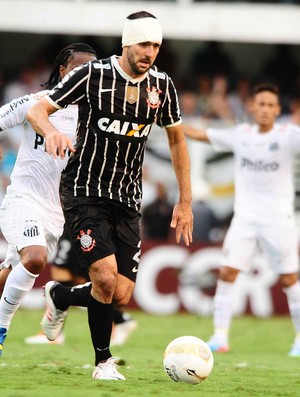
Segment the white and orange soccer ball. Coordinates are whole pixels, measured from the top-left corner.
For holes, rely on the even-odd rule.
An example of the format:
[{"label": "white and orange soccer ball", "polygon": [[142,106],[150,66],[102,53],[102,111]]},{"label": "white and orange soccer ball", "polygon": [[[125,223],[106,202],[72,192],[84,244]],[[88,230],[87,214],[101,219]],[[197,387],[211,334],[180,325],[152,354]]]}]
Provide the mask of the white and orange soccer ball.
[{"label": "white and orange soccer ball", "polygon": [[210,374],[213,367],[214,361],[212,352],[207,344],[199,338],[194,336],[182,336],[175,339],[169,343],[164,352],[163,363],[164,369],[171,379],[177,382],[184,382],[192,384],[198,384],[207,378]]}]

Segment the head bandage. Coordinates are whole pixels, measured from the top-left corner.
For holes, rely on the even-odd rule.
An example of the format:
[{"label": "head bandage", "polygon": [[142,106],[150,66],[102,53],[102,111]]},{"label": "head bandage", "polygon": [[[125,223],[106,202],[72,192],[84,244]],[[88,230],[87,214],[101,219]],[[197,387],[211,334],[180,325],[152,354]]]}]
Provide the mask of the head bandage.
[{"label": "head bandage", "polygon": [[140,43],[149,42],[161,44],[162,42],[162,30],[160,24],[156,18],[146,17],[147,18],[131,19],[126,19],[123,30],[122,37],[122,47],[133,45]]}]

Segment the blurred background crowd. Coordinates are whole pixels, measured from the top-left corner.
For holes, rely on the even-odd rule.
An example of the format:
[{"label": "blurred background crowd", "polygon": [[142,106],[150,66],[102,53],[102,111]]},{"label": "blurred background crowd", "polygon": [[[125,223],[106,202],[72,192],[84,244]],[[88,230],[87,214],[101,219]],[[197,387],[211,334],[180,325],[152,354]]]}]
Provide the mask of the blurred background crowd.
[{"label": "blurred background crowd", "polygon": [[[237,61],[233,51],[227,51],[226,45],[216,41],[193,42],[187,52],[190,43],[165,39],[156,63],[174,79],[179,96],[183,121],[196,126],[228,126],[237,122],[251,122],[251,115],[249,106],[251,89],[255,83],[265,81],[276,83],[280,87],[282,111],[279,122],[292,122],[300,124],[300,59],[297,46],[285,44],[258,46],[256,51],[252,48],[247,59],[247,52],[240,51],[243,58],[242,63]],[[0,106],[25,94],[40,91],[42,83],[46,82],[54,59],[61,49],[72,42],[84,41],[94,47],[100,59],[121,52],[120,38],[104,38],[93,36],[83,36],[49,35],[39,36],[27,34],[0,33],[0,52]],[[208,145],[189,141],[192,165],[192,177],[195,221],[194,242],[217,242],[221,241],[231,218],[234,188],[233,183],[232,158],[230,154],[215,154]],[[173,237],[169,227],[173,205],[176,200],[176,183],[171,166],[165,133],[159,127],[154,127],[150,137],[145,159],[144,174],[144,200],[142,209],[143,215],[143,233],[145,238],[155,240],[167,240]],[[0,134],[0,141],[3,151],[3,157],[0,163],[0,201],[3,196],[13,167],[21,136],[21,129],[17,129]],[[296,186],[300,185],[300,162],[296,158],[295,169]],[[8,45],[16,47],[10,47],[10,59],[6,55]],[[21,46],[26,41],[26,48]]]}]

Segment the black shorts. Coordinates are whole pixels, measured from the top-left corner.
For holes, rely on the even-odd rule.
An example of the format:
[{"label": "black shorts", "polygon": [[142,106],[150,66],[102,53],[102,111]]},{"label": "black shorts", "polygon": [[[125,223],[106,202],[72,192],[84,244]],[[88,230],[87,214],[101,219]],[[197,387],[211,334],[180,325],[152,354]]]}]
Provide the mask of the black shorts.
[{"label": "black shorts", "polygon": [[54,259],[52,260],[52,264],[60,268],[68,269],[74,277],[78,277],[77,276],[85,278],[87,280],[89,280],[89,275],[87,269],[82,268],[80,263],[80,259],[76,251],[67,226],[65,224],[63,232],[58,242]]},{"label": "black shorts", "polygon": [[115,254],[118,268],[118,272],[135,282],[139,263],[141,249],[140,228],[140,221],[141,217],[140,213],[111,200],[99,198],[91,198],[89,202],[82,202],[82,198],[76,197],[67,197],[61,196],[62,205],[66,222],[70,231],[73,242],[81,263],[81,267],[86,269],[93,263],[98,260],[110,255]]}]

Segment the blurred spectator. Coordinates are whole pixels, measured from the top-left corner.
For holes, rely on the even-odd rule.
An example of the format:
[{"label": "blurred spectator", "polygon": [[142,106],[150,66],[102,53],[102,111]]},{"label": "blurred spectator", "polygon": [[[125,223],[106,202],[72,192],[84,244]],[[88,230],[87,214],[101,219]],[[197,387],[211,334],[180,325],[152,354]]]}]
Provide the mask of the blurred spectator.
[{"label": "blurred spectator", "polygon": [[3,101],[4,84],[4,79],[3,72],[0,68],[0,105],[1,107],[4,102]]},{"label": "blurred spectator", "polygon": [[298,95],[290,100],[289,104],[290,106],[290,110],[291,114],[290,115],[289,122],[293,123],[297,125],[300,125],[300,95]]},{"label": "blurred spectator", "polygon": [[251,79],[246,76],[238,78],[237,82],[233,90],[229,93],[228,98],[228,103],[230,107],[235,121],[238,122],[245,122],[250,121],[251,117],[250,113],[251,91]]},{"label": "blurred spectator", "polygon": [[283,44],[279,44],[275,47],[275,51],[273,55],[262,67],[262,73],[261,80],[266,81],[270,81],[278,86],[279,86],[281,94],[282,111],[284,113],[288,111],[288,101],[289,93],[294,92],[295,87],[298,81],[300,72],[300,67],[292,51],[292,45]]},{"label": "blurred spectator", "polygon": [[219,42],[209,41],[201,48],[195,52],[192,56],[190,64],[190,73],[193,81],[193,85],[197,90],[197,105],[202,117],[210,119],[232,120],[234,116],[231,108],[227,100],[228,88],[230,81],[235,71],[230,57],[222,48]]},{"label": "blurred spectator", "polygon": [[160,49],[159,57],[157,58],[156,65],[167,73],[172,76],[172,78],[177,88],[178,66],[178,58],[176,54],[172,48],[170,44],[170,40],[164,39]]},{"label": "blurred spectator", "polygon": [[10,176],[14,166],[16,158],[16,154],[19,148],[15,145],[14,141],[11,136],[7,134],[2,132],[1,134],[0,141],[1,150],[0,165],[0,174]]},{"label": "blurred spectator", "polygon": [[210,76],[206,74],[202,74],[196,79],[197,99],[197,106],[200,113],[202,117],[207,118],[210,112],[209,102],[212,86],[212,82]]},{"label": "blurred spectator", "polygon": [[150,175],[149,169],[148,168],[146,164],[144,164],[143,167],[143,193],[142,208],[150,204],[156,199],[157,195],[157,191],[156,186]]},{"label": "blurred spectator", "polygon": [[10,176],[14,166],[16,158],[17,153],[17,149],[12,140],[6,135],[2,133],[0,141],[0,204],[6,192],[7,187],[10,183]]},{"label": "blurred spectator", "polygon": [[234,116],[228,100],[228,81],[225,75],[219,74],[214,77],[212,83],[212,88],[209,99],[208,103],[209,107],[208,117],[212,119],[218,119],[226,121],[234,120]]},{"label": "blurred spectator", "polygon": [[191,70],[194,77],[196,78],[202,75],[206,75],[212,77],[220,74],[225,75],[231,77],[234,71],[233,65],[231,59],[227,53],[222,49],[220,43],[215,41],[210,41],[206,43],[204,48],[201,48],[197,51],[194,54],[191,61]]},{"label": "blurred spectator", "polygon": [[195,91],[193,90],[186,89],[179,93],[179,97],[181,113],[182,117],[186,118],[191,117],[196,117],[201,115],[200,111],[198,107],[197,99],[197,95]]},{"label": "blurred spectator", "polygon": [[167,198],[166,189],[165,185],[160,182],[157,182],[156,187],[157,192],[157,196],[155,200],[150,204],[144,207],[142,214],[142,220],[143,234],[144,238],[148,239],[159,240],[166,240],[170,235],[171,231],[170,226],[172,215],[173,209],[173,205],[169,202]]},{"label": "blurred spectator", "polygon": [[206,243],[212,241],[212,232],[218,225],[218,221],[209,203],[210,197],[210,188],[208,183],[204,181],[194,181],[192,184],[192,190],[193,202],[192,206],[194,217],[193,242],[201,242]]},{"label": "blurred spectator", "polygon": [[7,103],[14,99],[22,96],[26,94],[31,93],[37,92],[41,90],[41,82],[45,81],[48,77],[49,71],[50,71],[45,59],[41,52],[36,55],[33,59],[31,63],[23,69],[17,79],[7,84],[4,90],[3,95],[3,102]]}]

